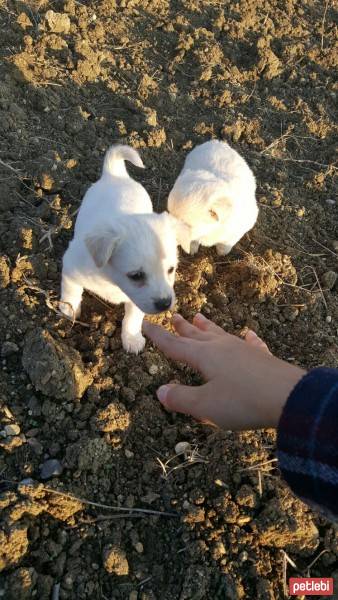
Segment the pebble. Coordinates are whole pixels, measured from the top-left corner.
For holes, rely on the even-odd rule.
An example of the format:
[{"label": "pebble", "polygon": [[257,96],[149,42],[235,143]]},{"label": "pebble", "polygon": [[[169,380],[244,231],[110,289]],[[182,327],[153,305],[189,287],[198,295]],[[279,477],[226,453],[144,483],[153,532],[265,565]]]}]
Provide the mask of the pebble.
[{"label": "pebble", "polygon": [[54,33],[69,33],[71,23],[69,17],[64,13],[57,13],[52,10],[48,10],[45,15],[45,18],[48,24],[50,30]]},{"label": "pebble", "polygon": [[63,470],[63,468],[61,464],[58,460],[54,459],[50,459],[46,461],[45,461],[42,466],[40,471],[40,475],[42,479],[47,479],[53,476],[57,476],[62,474]]},{"label": "pebble", "polygon": [[127,449],[125,449],[125,454],[126,458],[128,458],[129,459],[134,457],[134,453],[131,451]]},{"label": "pebble", "polygon": [[7,424],[9,425],[5,425],[4,430],[6,434],[6,436],[15,436],[20,434],[20,427],[16,424]]},{"label": "pebble", "polygon": [[19,351],[19,349],[18,345],[13,342],[9,341],[7,341],[3,343],[1,350],[1,356],[4,358]]},{"label": "pebble", "polygon": [[151,366],[150,364],[149,371],[148,369],[150,375],[154,375],[158,373],[159,369],[157,365],[153,364]]},{"label": "pebble", "polygon": [[332,316],[328,315],[327,314],[326,321],[327,323],[331,323],[332,321]]},{"label": "pebble", "polygon": [[185,455],[189,452],[191,451],[191,444],[188,442],[181,441],[183,442],[178,442],[175,446],[175,451],[176,455],[180,455],[184,454]]},{"label": "pebble", "polygon": [[140,554],[142,554],[144,552],[144,548],[142,543],[141,542],[137,542],[134,547],[136,551]]},{"label": "pebble", "polygon": [[331,270],[323,274],[322,279],[322,284],[326,289],[330,290],[334,288],[336,283],[338,279],[338,274]]}]

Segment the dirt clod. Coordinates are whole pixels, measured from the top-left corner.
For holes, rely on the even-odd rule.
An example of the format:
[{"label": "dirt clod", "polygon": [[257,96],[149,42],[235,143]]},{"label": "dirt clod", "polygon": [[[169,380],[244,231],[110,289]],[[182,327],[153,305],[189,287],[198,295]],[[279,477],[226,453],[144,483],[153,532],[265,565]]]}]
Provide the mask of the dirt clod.
[{"label": "dirt clod", "polygon": [[26,337],[23,352],[22,363],[36,389],[53,398],[65,400],[74,400],[82,397],[85,391],[92,381],[92,377],[85,371],[80,354],[75,350],[67,346],[60,341],[54,339],[48,331],[40,329],[31,331]]},{"label": "dirt clod", "polygon": [[105,569],[109,574],[113,574],[119,576],[123,576],[128,575],[129,571],[129,567],[126,555],[120,548],[113,545],[109,545],[104,548],[103,553],[103,564]]}]

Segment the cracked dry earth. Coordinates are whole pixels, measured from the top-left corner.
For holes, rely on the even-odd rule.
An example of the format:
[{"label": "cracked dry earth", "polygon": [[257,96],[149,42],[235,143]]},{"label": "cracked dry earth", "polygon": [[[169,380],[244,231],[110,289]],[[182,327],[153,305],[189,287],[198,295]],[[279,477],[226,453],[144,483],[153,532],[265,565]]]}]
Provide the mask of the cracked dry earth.
[{"label": "cracked dry earth", "polygon": [[[104,150],[118,140],[138,148],[147,167],[143,173],[130,170],[149,190],[156,210],[162,210],[188,149],[212,137],[229,140],[246,158],[257,176],[260,213],[257,226],[222,260],[210,249],[192,257],[182,254],[177,280],[178,309],[189,319],[198,309],[229,331],[239,334],[246,325],[254,329],[280,357],[306,367],[320,365],[337,366],[337,256],[338,252],[337,205],[334,192],[336,129],[333,121],[338,89],[334,81],[336,16],[331,2],[280,0],[225,1],[177,0],[18,1],[0,0],[0,303],[1,372],[0,383],[1,450],[0,455],[0,597],[5,599],[134,600],[284,599],[284,566],[288,576],[305,574],[310,564],[313,577],[338,575],[338,529],[295,499],[280,478],[274,458],[275,432],[223,433],[161,409],[154,393],[159,384],[171,380],[199,383],[188,368],[170,362],[148,343],[140,357],[125,355],[120,345],[121,308],[109,306],[86,294],[81,324],[72,325],[56,314],[62,255],[71,237],[75,216],[85,189],[99,176]],[[127,508],[124,514],[82,501]],[[176,445],[184,441],[184,454],[175,454]],[[169,327],[169,313],[159,319]]]}]

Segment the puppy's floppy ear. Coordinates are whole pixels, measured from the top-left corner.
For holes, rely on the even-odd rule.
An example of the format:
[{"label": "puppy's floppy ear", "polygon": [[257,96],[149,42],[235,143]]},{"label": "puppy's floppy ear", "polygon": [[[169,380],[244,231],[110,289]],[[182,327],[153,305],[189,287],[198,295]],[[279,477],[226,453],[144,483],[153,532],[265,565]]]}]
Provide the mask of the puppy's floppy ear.
[{"label": "puppy's floppy ear", "polygon": [[117,246],[122,240],[122,234],[114,231],[105,230],[101,230],[88,235],[85,239],[85,244],[95,263],[98,268],[101,268],[107,264]]},{"label": "puppy's floppy ear", "polygon": [[190,226],[185,223],[181,220],[175,217],[169,213],[165,213],[169,219],[175,231],[176,236],[177,244],[181,246],[186,253],[190,253],[190,244],[192,240],[191,237],[191,230]]}]

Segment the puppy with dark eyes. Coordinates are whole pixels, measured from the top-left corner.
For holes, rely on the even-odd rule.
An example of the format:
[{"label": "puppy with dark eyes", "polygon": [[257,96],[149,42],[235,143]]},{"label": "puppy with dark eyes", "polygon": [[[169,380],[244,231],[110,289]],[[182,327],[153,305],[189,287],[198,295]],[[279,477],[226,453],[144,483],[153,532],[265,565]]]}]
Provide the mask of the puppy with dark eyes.
[{"label": "puppy with dark eyes", "polygon": [[144,314],[155,314],[171,309],[175,302],[174,284],[177,259],[176,226],[182,227],[166,212],[159,214],[154,213],[150,198],[144,187],[130,177],[125,166],[126,159],[138,167],[145,168],[136,150],[128,146],[117,145],[110,148],[106,154],[101,178],[89,188],[85,195],[76,220],[74,236],[63,258],[63,264],[60,308],[65,315],[73,319],[79,317],[83,290],[87,289],[113,304],[125,303],[125,314],[122,325],[122,343],[125,351],[139,353],[144,348],[145,340],[141,332]]}]

